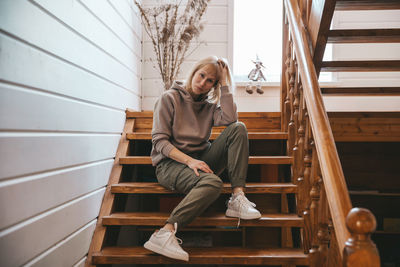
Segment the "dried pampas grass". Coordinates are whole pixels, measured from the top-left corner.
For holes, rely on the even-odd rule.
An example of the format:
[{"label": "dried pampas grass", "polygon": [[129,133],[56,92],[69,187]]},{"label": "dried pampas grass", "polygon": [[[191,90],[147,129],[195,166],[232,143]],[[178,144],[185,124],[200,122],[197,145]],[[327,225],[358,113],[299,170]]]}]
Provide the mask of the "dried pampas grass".
[{"label": "dried pampas grass", "polygon": [[156,57],[156,63],[154,59],[150,59],[156,69],[157,68],[164,84],[164,89],[168,90],[179,73],[181,65],[185,58],[196,49],[198,45],[190,51],[191,41],[196,38],[197,39],[203,29],[201,18],[205,14],[209,0],[188,0],[184,10],[182,10],[181,0],[177,3],[166,3],[150,8],[145,8],[135,0],[136,5],[140,11],[144,28],[151,40]]}]

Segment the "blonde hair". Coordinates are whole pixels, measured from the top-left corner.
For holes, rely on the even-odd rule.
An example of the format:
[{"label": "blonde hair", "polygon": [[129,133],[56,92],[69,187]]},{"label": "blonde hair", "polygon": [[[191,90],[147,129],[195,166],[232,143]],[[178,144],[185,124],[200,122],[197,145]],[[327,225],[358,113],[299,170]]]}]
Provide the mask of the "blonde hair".
[{"label": "blonde hair", "polygon": [[185,87],[188,91],[192,90],[191,86],[193,77],[197,71],[207,65],[211,65],[213,67],[216,74],[216,80],[214,85],[207,95],[210,100],[215,103],[219,102],[220,96],[220,90],[221,85],[219,82],[221,75],[220,68],[218,62],[220,59],[224,62],[227,67],[228,72],[227,75],[227,84],[233,91],[234,87],[231,71],[228,63],[226,59],[220,58],[216,56],[210,56],[199,61],[195,64],[187,77]]}]

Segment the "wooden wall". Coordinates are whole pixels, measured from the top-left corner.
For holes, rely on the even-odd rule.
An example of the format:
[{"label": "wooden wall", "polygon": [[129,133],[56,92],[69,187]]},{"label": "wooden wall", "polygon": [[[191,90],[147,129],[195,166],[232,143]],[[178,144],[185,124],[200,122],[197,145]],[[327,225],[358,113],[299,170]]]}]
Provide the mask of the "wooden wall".
[{"label": "wooden wall", "polygon": [[125,108],[141,110],[141,27],[136,8],[130,0],[2,0],[0,4],[0,209],[0,256],[1,266],[82,266],[88,250],[102,198],[125,119]]}]

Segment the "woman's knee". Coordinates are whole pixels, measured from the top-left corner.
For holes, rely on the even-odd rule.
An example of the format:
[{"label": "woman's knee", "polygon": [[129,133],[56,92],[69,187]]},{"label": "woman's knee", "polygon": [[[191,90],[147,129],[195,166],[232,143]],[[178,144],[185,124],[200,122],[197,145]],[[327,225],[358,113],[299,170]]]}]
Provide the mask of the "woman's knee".
[{"label": "woman's knee", "polygon": [[216,190],[213,191],[220,192],[222,189],[223,183],[222,181],[217,175],[213,174],[210,173],[201,178],[201,179],[197,185],[208,186]]},{"label": "woman's knee", "polygon": [[247,136],[247,129],[246,125],[242,122],[238,121],[239,122],[235,122],[229,125],[228,127],[231,127],[233,131]]}]

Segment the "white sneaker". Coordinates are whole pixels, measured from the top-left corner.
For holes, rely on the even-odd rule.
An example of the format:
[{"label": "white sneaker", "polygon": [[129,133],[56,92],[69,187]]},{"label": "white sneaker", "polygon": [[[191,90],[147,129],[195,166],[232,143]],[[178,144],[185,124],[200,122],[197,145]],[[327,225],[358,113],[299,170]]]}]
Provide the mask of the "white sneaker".
[{"label": "white sneaker", "polygon": [[260,212],[256,209],[255,210],[256,204],[254,203],[249,201],[245,196],[243,192],[239,193],[231,196],[227,204],[226,216],[231,217],[236,217],[240,219],[257,219],[261,217],[261,216]]},{"label": "white sneaker", "polygon": [[189,261],[189,257],[188,253],[181,248],[180,244],[182,244],[182,239],[176,238],[175,234],[177,230],[177,222],[174,225],[175,230],[173,232],[167,230],[161,229],[153,233],[149,240],[144,244],[145,248],[157,253],[165,256],[171,258],[185,261]]}]

